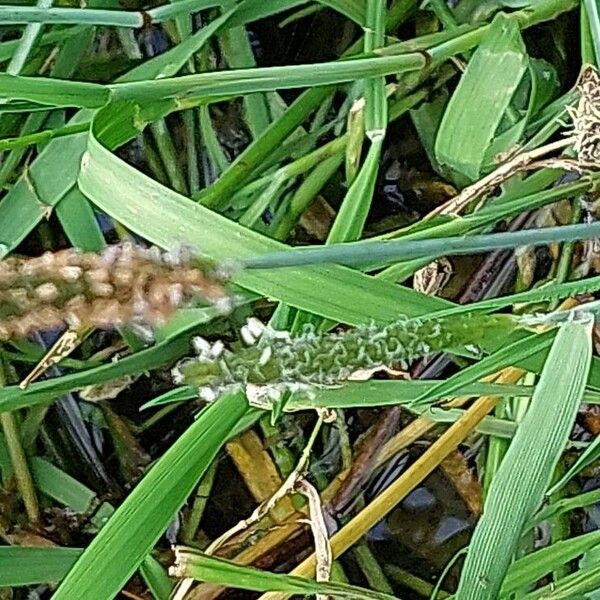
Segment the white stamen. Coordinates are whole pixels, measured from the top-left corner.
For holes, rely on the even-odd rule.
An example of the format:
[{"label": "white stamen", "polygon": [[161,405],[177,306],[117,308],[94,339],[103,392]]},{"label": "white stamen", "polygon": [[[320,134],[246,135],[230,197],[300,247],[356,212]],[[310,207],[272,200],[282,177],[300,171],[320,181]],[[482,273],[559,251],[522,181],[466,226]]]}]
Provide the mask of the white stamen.
[{"label": "white stamen", "polygon": [[192,339],[192,344],[195,351],[197,355],[202,356],[207,356],[210,352],[211,348],[211,344],[205,339],[200,336],[197,336]]}]

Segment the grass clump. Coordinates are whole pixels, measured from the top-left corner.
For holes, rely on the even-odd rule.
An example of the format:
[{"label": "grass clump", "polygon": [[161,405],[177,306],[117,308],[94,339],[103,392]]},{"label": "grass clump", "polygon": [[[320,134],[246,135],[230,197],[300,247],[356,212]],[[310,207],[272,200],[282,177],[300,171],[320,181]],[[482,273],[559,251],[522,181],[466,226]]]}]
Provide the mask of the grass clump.
[{"label": "grass clump", "polygon": [[33,4],[0,6],[0,344],[0,585],[16,598],[31,593],[58,600],[215,597],[233,587],[244,597],[284,598],[292,593],[377,598],[494,598],[581,597],[600,588],[593,503],[600,370],[594,324],[598,289],[597,209],[600,23],[595,2],[562,0],[525,3],[460,1],[299,2],[295,0],[123,3],[91,0],[85,7],[42,0]]}]

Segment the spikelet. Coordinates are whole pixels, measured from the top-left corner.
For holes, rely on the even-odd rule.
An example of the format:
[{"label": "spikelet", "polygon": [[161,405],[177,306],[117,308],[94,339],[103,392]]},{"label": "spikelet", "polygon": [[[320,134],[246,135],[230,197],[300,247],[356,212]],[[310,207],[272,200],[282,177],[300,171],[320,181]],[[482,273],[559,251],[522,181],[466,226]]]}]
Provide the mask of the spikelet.
[{"label": "spikelet", "polygon": [[298,335],[275,331],[252,318],[242,330],[241,337],[248,347],[238,346],[229,351],[221,341],[211,344],[202,338],[195,338],[194,344],[198,357],[183,360],[173,371],[175,382],[199,386],[201,398],[212,400],[229,390],[240,389],[267,397],[276,400],[284,391],[304,391],[310,393],[315,388],[340,385],[359,370],[383,367],[399,367],[405,370],[410,362],[435,351],[468,345],[474,348],[488,335],[498,335],[507,332],[507,325],[515,323],[510,315],[465,315],[443,320],[432,319],[424,320],[402,318],[388,324],[368,323],[346,331],[328,333],[316,331],[310,324]]},{"label": "spikelet", "polygon": [[225,287],[225,277],[210,264],[195,257],[186,249],[170,252],[162,252],[156,248],[147,249],[128,243],[107,247],[102,253],[82,253],[72,249],[50,252],[34,258],[10,257],[0,262],[0,341],[24,337],[34,330],[55,328],[63,325],[76,326],[83,324],[104,328],[132,324],[156,326],[161,323],[178,308],[195,297],[216,306],[225,313],[233,307],[233,299]]}]

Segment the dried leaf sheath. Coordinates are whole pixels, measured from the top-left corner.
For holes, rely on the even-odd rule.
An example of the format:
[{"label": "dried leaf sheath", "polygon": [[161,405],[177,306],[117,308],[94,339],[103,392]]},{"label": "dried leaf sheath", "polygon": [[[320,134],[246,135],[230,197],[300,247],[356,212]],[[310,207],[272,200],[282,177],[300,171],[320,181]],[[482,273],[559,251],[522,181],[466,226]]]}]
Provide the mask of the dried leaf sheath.
[{"label": "dried leaf sheath", "polygon": [[36,258],[8,258],[0,263],[0,341],[27,336],[32,330],[54,328],[65,324],[72,325],[87,324],[98,327],[118,326],[128,323],[158,324],[179,307],[193,298],[200,298],[225,310],[231,308],[232,300],[225,287],[223,279],[217,275],[213,267],[196,259],[187,251],[162,252],[156,248],[146,249],[127,243],[108,247],[100,254],[78,252],[72,249],[46,253]]}]

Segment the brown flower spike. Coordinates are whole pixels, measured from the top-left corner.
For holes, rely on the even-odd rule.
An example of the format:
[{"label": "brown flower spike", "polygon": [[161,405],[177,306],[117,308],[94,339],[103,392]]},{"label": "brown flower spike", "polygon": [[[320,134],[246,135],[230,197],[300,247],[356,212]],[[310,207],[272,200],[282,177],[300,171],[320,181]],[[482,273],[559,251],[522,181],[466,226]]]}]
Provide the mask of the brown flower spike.
[{"label": "brown flower spike", "polygon": [[158,325],[178,308],[193,298],[199,298],[226,312],[233,307],[233,299],[226,289],[224,277],[210,264],[195,257],[186,249],[164,253],[156,248],[147,249],[127,243],[107,247],[102,253],[82,253],[72,249],[46,253],[36,258],[9,258],[0,262],[0,341],[24,337],[36,329],[52,329],[63,325],[76,326],[82,324],[103,328],[131,324]]}]

